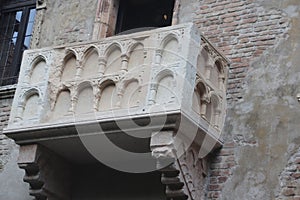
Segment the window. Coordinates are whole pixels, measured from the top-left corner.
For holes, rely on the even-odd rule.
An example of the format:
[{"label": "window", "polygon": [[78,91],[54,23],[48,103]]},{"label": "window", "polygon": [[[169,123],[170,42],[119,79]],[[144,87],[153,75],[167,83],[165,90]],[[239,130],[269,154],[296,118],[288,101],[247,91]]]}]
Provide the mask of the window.
[{"label": "window", "polygon": [[138,30],[142,30],[150,28],[159,27],[170,26],[172,22],[172,18],[174,5],[174,0],[120,0],[116,30],[115,32],[118,33],[129,30],[137,29]]},{"label": "window", "polygon": [[169,26],[170,25],[177,24],[178,20],[178,15],[179,5],[180,0],[98,0],[98,4],[94,26],[93,35],[94,40],[112,36],[116,34],[125,34],[127,33],[141,31],[157,27]]},{"label": "window", "polygon": [[34,21],[36,11],[35,10],[35,0],[19,0],[9,1],[9,0],[3,2],[0,8],[0,86],[9,85],[17,83],[20,66],[22,57],[23,51],[29,48],[31,39]]}]

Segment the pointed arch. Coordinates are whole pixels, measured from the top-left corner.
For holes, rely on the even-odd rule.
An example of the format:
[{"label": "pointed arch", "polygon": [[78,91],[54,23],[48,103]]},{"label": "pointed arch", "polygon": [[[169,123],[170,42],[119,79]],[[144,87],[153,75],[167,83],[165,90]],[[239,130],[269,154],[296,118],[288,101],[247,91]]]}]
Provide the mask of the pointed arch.
[{"label": "pointed arch", "polygon": [[96,47],[92,45],[86,49],[84,53],[82,65],[83,65],[82,74],[82,78],[89,78],[95,76],[97,76],[99,69],[99,53],[97,47]]},{"label": "pointed arch", "polygon": [[101,83],[100,87],[101,93],[98,105],[98,111],[105,111],[110,110],[114,108],[117,102],[116,86],[113,80],[107,79],[107,80]]},{"label": "pointed arch", "polygon": [[68,50],[64,58],[63,63],[62,70],[61,81],[65,81],[74,80],[76,75],[77,66],[76,65],[77,59],[76,55],[73,50]]},{"label": "pointed arch", "polygon": [[129,56],[128,65],[128,71],[129,71],[135,68],[142,66],[144,63],[144,46],[141,42],[137,42],[139,43],[136,43],[130,47],[128,53],[127,51],[128,58]]},{"label": "pointed arch", "polygon": [[22,117],[23,120],[29,120],[34,118],[38,118],[38,115],[40,111],[41,107],[41,100],[40,91],[36,88],[32,88],[26,91],[21,95],[21,99],[20,103],[22,108],[23,108]]},{"label": "pointed arch", "polygon": [[208,90],[205,83],[200,80],[201,81],[198,81],[194,90],[192,102],[192,107],[195,112],[199,114],[201,114],[201,109],[203,109],[202,107],[203,101],[207,95],[208,91]]},{"label": "pointed arch", "polygon": [[139,106],[141,101],[141,97],[140,95],[141,89],[140,84],[138,79],[134,78],[123,81],[121,84],[122,95],[123,97],[121,103],[121,108],[129,108]]},{"label": "pointed arch", "polygon": [[218,126],[218,121],[217,116],[219,111],[221,110],[220,105],[221,100],[220,99],[218,95],[214,92],[210,92],[210,101],[208,105],[207,106],[206,118],[210,125],[214,126]]},{"label": "pointed arch", "polygon": [[31,65],[30,74],[30,83],[33,84],[35,84],[44,81],[44,80],[46,77],[47,65],[46,58],[42,55],[38,55],[33,61]]},{"label": "pointed arch", "polygon": [[171,63],[177,62],[178,61],[180,56],[178,55],[179,49],[179,41],[176,35],[172,34],[167,35],[164,39],[161,44],[162,54],[161,64],[165,65]]},{"label": "pointed arch", "polygon": [[110,74],[118,72],[121,70],[122,61],[121,60],[122,50],[121,45],[117,43],[113,43],[107,48],[105,52],[106,61],[106,66],[104,74]]},{"label": "pointed arch", "polygon": [[156,93],[155,102],[158,104],[166,104],[173,103],[176,101],[175,98],[176,97],[174,89],[175,89],[176,83],[174,75],[176,74],[171,70],[167,69],[166,69],[162,71],[156,76]]},{"label": "pointed arch", "polygon": [[91,83],[87,81],[80,83],[78,87],[77,96],[78,98],[76,106],[75,113],[80,114],[88,113],[93,112],[94,108],[94,95],[93,88]]},{"label": "pointed arch", "polygon": [[64,88],[58,91],[56,98],[55,103],[52,114],[52,119],[56,119],[62,117],[66,115],[70,112],[71,106],[71,93],[69,89],[65,87]]}]

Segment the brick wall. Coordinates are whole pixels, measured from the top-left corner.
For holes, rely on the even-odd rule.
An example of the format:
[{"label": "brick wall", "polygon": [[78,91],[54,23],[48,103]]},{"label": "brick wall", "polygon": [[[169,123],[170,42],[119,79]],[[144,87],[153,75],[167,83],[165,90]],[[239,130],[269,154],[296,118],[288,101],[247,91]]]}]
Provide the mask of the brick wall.
[{"label": "brick wall", "polygon": [[283,172],[281,173],[280,178],[280,191],[278,195],[277,196],[276,200],[288,200],[292,199],[293,200],[300,200],[300,149],[298,149],[297,153],[296,153],[289,159],[288,164]]},{"label": "brick wall", "polygon": [[197,16],[194,20],[195,22],[206,37],[222,51],[232,61],[230,72],[228,86],[228,100],[237,100],[242,98],[241,93],[243,82],[249,68],[251,62],[264,53],[264,51],[277,45],[281,38],[286,37],[285,33],[287,32],[289,24],[289,18],[280,10],[273,9],[267,10],[258,4],[253,0],[200,0],[199,5],[199,9],[197,9]]},{"label": "brick wall", "polygon": [[212,156],[212,160],[210,162],[210,166],[209,181],[207,187],[207,199],[213,199],[211,200],[219,199],[221,196],[221,192],[223,187],[225,183],[232,174],[232,169],[236,164],[235,158],[234,155],[234,147],[235,145],[232,141],[231,143],[227,142],[228,143],[225,143],[222,149],[217,152]]},{"label": "brick wall", "polygon": [[[200,0],[196,15],[194,21],[204,35],[220,50],[224,53],[226,57],[230,59],[231,63],[229,72],[228,91],[228,96],[229,108],[234,106],[235,102],[239,101],[243,98],[242,93],[244,81],[252,63],[269,49],[277,46],[282,39],[287,37],[290,22],[288,17],[283,11],[275,9],[266,9],[252,0]],[[222,149],[216,154],[211,162],[209,180],[207,186],[207,199],[222,199],[222,190],[228,179],[232,176],[236,163],[236,156],[234,152],[236,145],[232,138],[226,136],[225,143]],[[225,131],[224,135],[231,135]]]},{"label": "brick wall", "polygon": [[0,169],[1,171],[9,158],[10,148],[11,144],[9,139],[3,134],[2,133],[3,127],[4,129],[7,125],[9,118],[12,102],[15,89],[13,88],[0,88]]}]

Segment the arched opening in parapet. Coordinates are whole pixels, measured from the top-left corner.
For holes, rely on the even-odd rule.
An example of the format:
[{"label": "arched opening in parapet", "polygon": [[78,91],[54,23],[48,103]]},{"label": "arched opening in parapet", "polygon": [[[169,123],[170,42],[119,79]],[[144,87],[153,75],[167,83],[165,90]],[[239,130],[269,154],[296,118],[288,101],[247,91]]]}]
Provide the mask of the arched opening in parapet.
[{"label": "arched opening in parapet", "polygon": [[125,82],[124,88],[124,92],[121,104],[121,108],[127,108],[136,107],[140,105],[140,101],[141,101],[140,97],[140,93],[139,84],[137,80],[131,80],[126,83]]},{"label": "arched opening in parapet", "polygon": [[82,78],[86,78],[93,77],[97,76],[99,66],[98,63],[98,57],[99,57],[97,49],[93,47],[92,47],[88,49],[85,54],[84,59],[83,65]]},{"label": "arched opening in parapet", "polygon": [[40,83],[40,82],[44,81],[46,74],[46,64],[47,66],[45,59],[39,56],[33,64],[31,73],[30,82],[32,84]]},{"label": "arched opening in parapet", "polygon": [[164,41],[161,64],[165,65],[168,64],[173,63],[179,60],[180,55],[178,55],[179,46],[178,41],[175,37],[169,36],[167,36],[171,38],[167,38],[166,41]]},{"label": "arched opening in parapet", "polygon": [[70,91],[68,89],[64,89],[58,93],[53,112],[52,118],[55,119],[62,117],[66,115],[70,112],[71,106],[71,98]]},{"label": "arched opening in parapet", "polygon": [[176,101],[175,98],[174,88],[175,84],[174,76],[171,74],[166,74],[160,78],[157,84],[156,98],[155,100],[156,104],[168,104],[173,103]]},{"label": "arched opening in parapet", "polygon": [[129,53],[128,72],[129,71],[133,69],[141,67],[144,63],[144,48],[143,44],[140,44],[140,43],[136,45],[131,50]]},{"label": "arched opening in parapet", "polygon": [[117,102],[116,86],[115,86],[114,82],[110,81],[107,81],[106,83],[101,86],[101,93],[98,105],[98,111],[105,111],[113,109]]},{"label": "arched opening in parapet", "polygon": [[63,81],[67,81],[74,80],[76,75],[76,56],[72,53],[70,52],[65,58],[63,64],[61,80]]},{"label": "arched opening in parapet", "polygon": [[39,101],[40,103],[40,97],[38,91],[32,90],[33,91],[29,91],[25,97],[25,103],[23,113],[23,120],[28,120],[36,118],[38,118],[39,110],[40,110],[40,106]]},{"label": "arched opening in parapet", "polygon": [[106,65],[105,74],[111,74],[119,72],[121,69],[122,62],[121,59],[121,50],[119,46],[118,45],[114,45],[110,47],[109,48],[107,51],[107,61]]},{"label": "arched opening in parapet", "polygon": [[210,125],[215,127],[218,126],[218,121],[217,116],[218,118],[219,107],[220,101],[218,97],[214,94],[212,94],[210,100],[209,104],[207,105],[206,116],[207,121],[211,124]]},{"label": "arched opening in parapet", "polygon": [[88,83],[85,82],[79,85],[78,95],[78,98],[76,108],[76,114],[81,114],[93,112],[94,108],[94,97],[93,90],[92,86]]}]

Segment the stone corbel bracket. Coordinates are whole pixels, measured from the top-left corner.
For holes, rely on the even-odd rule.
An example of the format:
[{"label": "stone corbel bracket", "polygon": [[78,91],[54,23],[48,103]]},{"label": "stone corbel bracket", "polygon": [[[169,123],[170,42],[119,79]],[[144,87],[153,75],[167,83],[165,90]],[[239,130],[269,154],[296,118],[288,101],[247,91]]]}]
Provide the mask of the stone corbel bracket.
[{"label": "stone corbel bracket", "polygon": [[70,174],[68,164],[59,157],[47,149],[39,145],[33,144],[35,145],[24,145],[20,147],[20,152],[18,162],[19,167],[25,170],[24,182],[28,182],[30,186],[29,193],[30,195],[35,197],[35,200],[59,199],[70,200],[70,188],[68,182]]},{"label": "stone corbel bracket", "polygon": [[204,193],[205,179],[207,172],[207,158],[197,158],[202,148],[206,148],[208,153],[214,151],[214,149],[218,148],[219,144],[215,144],[213,148],[207,148],[207,144],[199,144],[202,142],[208,142],[203,138],[197,136],[190,146],[186,146],[186,141],[179,139],[177,135],[182,133],[175,131],[163,131],[152,134],[150,146],[152,152],[152,156],[157,160],[157,168],[161,173],[161,183],[167,186],[165,192],[167,199],[185,199],[194,200],[203,199]]},{"label": "stone corbel bracket", "polygon": [[188,196],[184,190],[184,181],[181,179],[180,174],[181,173],[178,166],[176,164],[176,151],[174,146],[173,133],[172,131],[164,131],[162,132],[158,132],[153,134],[151,138],[151,142],[150,146],[152,151],[152,156],[157,159],[157,168],[162,172],[161,178],[161,182],[166,185],[166,189],[165,194],[166,192],[167,199],[188,199]]}]

